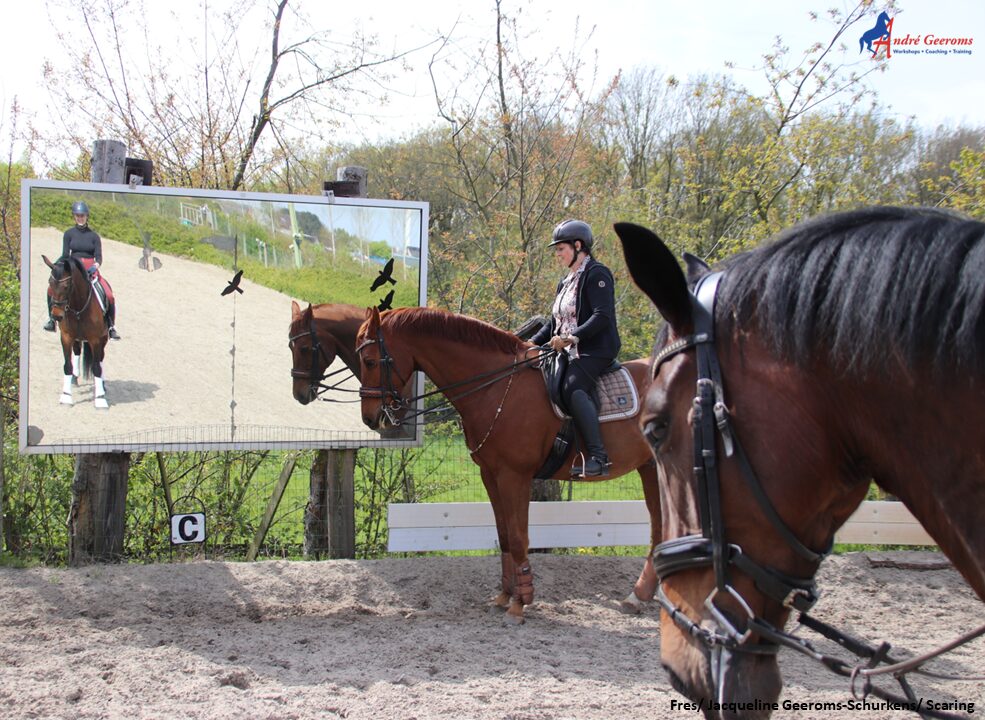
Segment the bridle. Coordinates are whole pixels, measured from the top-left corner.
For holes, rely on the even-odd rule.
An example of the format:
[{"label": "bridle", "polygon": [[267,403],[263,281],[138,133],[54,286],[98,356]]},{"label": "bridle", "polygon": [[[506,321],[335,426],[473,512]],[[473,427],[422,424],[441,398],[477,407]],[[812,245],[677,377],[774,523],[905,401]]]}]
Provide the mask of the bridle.
[{"label": "bridle", "polygon": [[[311,344],[308,351],[310,363],[307,371],[291,367],[291,378],[308,380],[310,385],[318,388],[315,395],[317,397],[330,390],[340,390],[352,392],[339,387],[352,374],[347,367],[328,373],[332,360],[328,355],[321,343],[315,327],[315,320],[313,314],[308,317],[308,327],[303,331],[289,337],[289,347],[293,352],[296,341],[305,337],[311,337]],[[326,385],[325,380],[345,372],[350,373],[332,385]],[[324,367],[319,372],[318,367],[319,359]],[[345,401],[333,400],[333,402],[357,402],[355,401]]]},{"label": "bridle", "polygon": [[[655,378],[663,362],[683,352],[694,349],[697,363],[697,386],[692,415],[694,474],[697,486],[701,532],[659,543],[653,551],[653,564],[661,584],[656,598],[676,626],[709,648],[713,676],[720,702],[724,702],[724,671],[730,653],[775,654],[782,645],[813,658],[837,674],[852,678],[852,691],[857,697],[871,695],[911,708],[924,717],[956,718],[960,716],[920,707],[904,675],[913,672],[944,679],[968,680],[920,670],[922,665],[946,651],[985,634],[985,624],[935,652],[901,662],[889,655],[890,645],[884,642],[877,649],[806,614],[819,599],[813,577],[796,577],[757,562],[744,553],[740,545],[728,541],[723,519],[716,437],[721,437],[725,458],[736,458],[742,477],[769,523],[795,554],[814,565],[814,573],[833,545],[818,553],[805,545],[781,518],[756,475],[735,432],[725,399],[721,368],[715,347],[714,314],[716,294],[723,272],[713,272],[699,279],[691,297],[694,332],[665,346],[654,358],[651,377]],[[864,666],[818,652],[809,641],[777,628],[756,614],[730,581],[730,570],[734,568],[750,578],[760,592],[789,609],[799,611],[799,622],[867,661]],[[716,584],[703,603],[717,624],[714,630],[693,619],[667,597],[661,582],[674,573],[711,566]],[[745,629],[740,629],[727,612],[715,602],[721,596],[730,596],[746,615]],[[891,673],[901,685],[905,698],[871,685],[871,677]],[[757,644],[749,641],[754,634],[766,640]],[[854,684],[859,677],[864,685],[857,692]]]},{"label": "bridle", "polygon": [[[81,323],[81,317],[87,310],[91,303],[94,291],[90,282],[86,281],[88,291],[85,302],[81,308],[77,310],[71,307],[71,296],[75,286],[73,282],[72,264],[74,260],[66,259],[65,264],[68,273],[66,277],[56,280],[52,275],[49,279],[49,286],[60,287],[66,285],[71,284],[71,289],[65,294],[65,300],[57,300],[52,292],[51,301],[52,306],[61,309],[64,315],[73,314],[77,323]],[[86,276],[83,270],[81,275]]]},{"label": "bridle", "polygon": [[[403,422],[403,412],[412,407],[413,403],[425,396],[404,399],[399,389],[406,386],[406,380],[396,371],[394,359],[387,350],[382,333],[382,328],[378,328],[377,338],[367,338],[356,347],[356,354],[361,357],[363,350],[373,344],[378,345],[380,356],[379,360],[381,385],[368,387],[362,383],[359,389],[359,399],[379,399],[381,403],[381,408],[391,425],[398,426]],[[400,382],[400,386],[395,385],[393,379],[395,375]]]}]

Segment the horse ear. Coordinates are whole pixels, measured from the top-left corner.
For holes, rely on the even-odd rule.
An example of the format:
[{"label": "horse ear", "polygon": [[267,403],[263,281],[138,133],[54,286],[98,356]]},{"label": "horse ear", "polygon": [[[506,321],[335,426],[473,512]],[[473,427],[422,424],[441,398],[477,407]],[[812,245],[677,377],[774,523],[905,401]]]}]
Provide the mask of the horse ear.
[{"label": "horse ear", "polygon": [[301,313],[299,304],[294,300],[292,300],[292,321],[295,321],[299,319]]},{"label": "horse ear", "polygon": [[41,255],[44,262],[49,268],[54,269],[54,265],[45,255]]},{"label": "horse ear", "polygon": [[700,258],[687,252],[683,252],[683,256],[687,270],[687,282],[691,287],[702,277],[710,272],[711,268],[707,263]]},{"label": "horse ear", "polygon": [[660,313],[678,334],[683,334],[692,324],[691,298],[684,275],[674,256],[656,234],[646,228],[630,223],[615,223],[614,228],[622,243],[627,266],[635,283],[652,301]]},{"label": "horse ear", "polygon": [[380,322],[380,314],[378,308],[374,307],[367,307],[366,312],[366,320],[365,324],[367,328],[367,332],[375,335],[379,328]]}]

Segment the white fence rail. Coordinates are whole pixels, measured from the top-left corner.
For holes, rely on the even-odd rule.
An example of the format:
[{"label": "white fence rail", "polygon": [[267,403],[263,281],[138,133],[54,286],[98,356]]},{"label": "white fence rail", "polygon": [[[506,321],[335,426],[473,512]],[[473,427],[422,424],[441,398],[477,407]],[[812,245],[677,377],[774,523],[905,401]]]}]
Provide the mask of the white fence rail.
[{"label": "white fence rail", "polygon": [[[580,501],[576,502],[534,502],[530,504],[529,531],[531,548],[649,545],[649,517],[643,501]],[[389,551],[422,551],[496,549],[498,544],[492,509],[490,503],[389,504]],[[865,501],[836,535],[836,543],[919,545],[936,545],[933,540],[900,502]]]}]

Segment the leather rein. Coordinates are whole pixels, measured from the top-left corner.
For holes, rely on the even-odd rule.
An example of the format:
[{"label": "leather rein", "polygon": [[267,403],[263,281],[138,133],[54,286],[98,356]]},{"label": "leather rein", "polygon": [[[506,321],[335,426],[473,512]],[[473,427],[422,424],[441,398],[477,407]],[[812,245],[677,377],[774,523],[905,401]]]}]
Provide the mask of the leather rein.
[{"label": "leather rein", "polygon": [[[410,397],[403,397],[399,389],[408,383],[396,370],[393,358],[387,349],[380,326],[376,338],[366,338],[356,349],[356,353],[361,356],[363,350],[371,345],[378,345],[380,354],[381,382],[379,386],[360,385],[359,394],[361,399],[379,399],[383,411],[390,423],[396,426],[423,416],[438,415],[434,422],[446,419],[446,412],[454,409],[454,402],[468,396],[508,378],[512,381],[513,376],[520,370],[535,366],[547,355],[554,351],[542,349],[535,355],[499,368],[472,376],[425,393]],[[445,394],[445,401],[435,406],[421,410],[414,410],[414,405],[420,401],[439,394]],[[473,454],[479,450],[488,438],[496,421],[499,417],[509,391],[509,385],[487,433],[475,449],[469,451]],[[477,382],[481,383],[452,397],[447,396],[449,391]],[[400,382],[399,386],[394,383],[394,376]]]},{"label": "leather rein", "polygon": [[[728,542],[723,520],[716,437],[720,437],[726,458],[736,458],[744,481],[771,526],[797,555],[813,564],[816,570],[832,546],[818,552],[803,544],[780,516],[757,477],[734,430],[725,399],[721,368],[715,347],[714,326],[715,299],[723,272],[714,272],[700,279],[691,296],[695,332],[666,345],[653,359],[652,378],[657,376],[662,363],[685,351],[695,350],[697,365],[697,387],[693,405],[694,476],[697,483],[701,532],[660,543],[653,551],[654,568],[661,582],[657,598],[663,609],[681,630],[703,643],[716,658],[724,651],[774,655],[782,645],[816,660],[839,675],[851,678],[851,692],[859,700],[870,694],[919,713],[922,717],[947,718],[966,717],[924,708],[905,678],[909,672],[947,680],[980,680],[985,678],[956,677],[924,671],[920,667],[939,655],[985,634],[985,624],[937,650],[903,662],[891,656],[888,642],[874,647],[807,615],[819,597],[812,577],[795,577],[752,560],[737,544]],[[778,628],[756,614],[729,581],[730,570],[734,568],[752,579],[759,591],[785,607],[799,612],[799,623],[844,647],[866,663],[848,662],[818,651],[809,641]],[[716,584],[703,603],[718,625],[714,630],[687,616],[685,611],[671,602],[662,588],[662,581],[676,572],[711,566]],[[730,596],[746,616],[743,629],[715,602],[721,596]],[[895,695],[871,684],[874,676],[892,674],[902,687],[905,697]],[[754,633],[766,642],[749,642]]]}]

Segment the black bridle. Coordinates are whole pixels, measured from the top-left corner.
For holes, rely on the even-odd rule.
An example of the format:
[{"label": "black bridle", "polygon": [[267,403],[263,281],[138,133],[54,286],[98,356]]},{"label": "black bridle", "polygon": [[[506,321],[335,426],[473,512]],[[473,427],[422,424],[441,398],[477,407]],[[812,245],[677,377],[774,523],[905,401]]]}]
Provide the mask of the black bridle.
[{"label": "black bridle", "polygon": [[[311,344],[308,350],[310,364],[307,371],[292,367],[291,374],[292,378],[308,380],[310,385],[317,388],[315,396],[322,400],[328,399],[319,397],[328,390],[340,390],[346,392],[354,392],[340,387],[343,382],[355,375],[346,367],[327,373],[332,361],[328,355],[321,343],[316,330],[314,316],[310,315],[307,329],[289,337],[289,348],[294,352],[296,341],[305,337],[311,337]],[[327,379],[346,372],[350,373],[331,386],[324,383]],[[333,400],[331,402],[357,402],[356,400],[350,401]],[[322,360],[322,370],[318,369],[319,360]]]},{"label": "black bridle", "polygon": [[84,270],[80,271],[88,290],[85,301],[81,308],[77,310],[71,307],[71,301],[75,288],[72,264],[74,260],[64,259],[68,274],[65,278],[56,279],[53,275],[49,278],[49,285],[56,287],[70,285],[64,300],[57,300],[53,292],[51,298],[52,307],[56,307],[62,310],[63,314],[67,317],[69,313],[74,315],[77,324],[81,324],[82,315],[87,311],[90,305],[95,291],[88,279]]},{"label": "black bridle", "polygon": [[[718,272],[705,275],[698,283],[691,298],[694,332],[665,346],[654,358],[652,373],[655,378],[664,362],[684,351],[695,350],[697,367],[697,388],[692,412],[694,475],[697,485],[701,532],[661,543],[653,550],[653,565],[660,581],[682,570],[712,567],[716,584],[703,603],[716,622],[714,630],[687,616],[686,611],[672,603],[660,585],[657,599],[674,623],[686,633],[701,642],[710,650],[712,675],[721,697],[725,689],[723,663],[731,652],[775,654],[782,645],[813,658],[836,673],[852,679],[852,691],[855,697],[872,695],[917,711],[922,717],[954,718],[963,716],[922,708],[905,675],[913,672],[944,679],[968,680],[923,671],[919,667],[947,650],[985,634],[985,626],[972,631],[940,650],[901,663],[890,655],[888,642],[875,648],[806,614],[818,599],[813,575],[832,545],[819,552],[807,547],[781,518],[758,479],[735,432],[725,400],[721,368],[715,347],[714,312],[716,293],[724,273]],[[739,464],[740,473],[770,525],[794,553],[815,566],[811,578],[796,577],[757,562],[743,552],[741,546],[728,542],[722,509],[716,437],[721,437],[725,458],[734,458]],[[759,591],[788,609],[799,611],[799,622],[867,661],[865,665],[850,663],[817,651],[809,641],[779,629],[753,612],[749,604],[731,584],[729,571],[734,568],[751,578]],[[901,685],[905,698],[871,685],[871,677],[891,673]],[[740,628],[727,612],[715,602],[721,596],[729,596],[746,614],[744,629]],[[766,642],[750,643],[751,636],[757,635]],[[860,677],[863,685],[858,691],[854,686]]]}]

